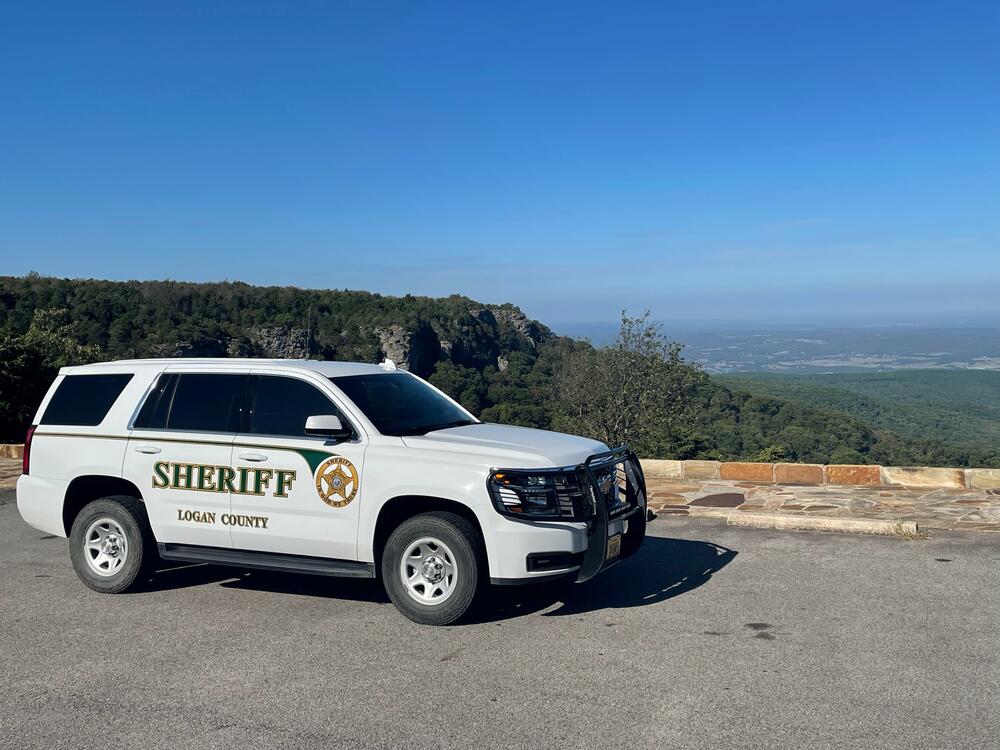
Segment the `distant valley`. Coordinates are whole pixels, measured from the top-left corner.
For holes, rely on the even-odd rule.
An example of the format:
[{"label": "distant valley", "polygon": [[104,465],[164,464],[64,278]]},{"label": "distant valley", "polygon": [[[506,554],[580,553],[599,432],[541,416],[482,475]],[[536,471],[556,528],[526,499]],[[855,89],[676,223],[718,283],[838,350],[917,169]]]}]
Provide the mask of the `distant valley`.
[{"label": "distant valley", "polygon": [[674,336],[684,344],[686,357],[700,364],[706,371],[716,373],[762,371],[794,373],[823,372],[858,372],[868,370],[926,369],[965,369],[1000,370],[1000,328],[925,328],[887,327],[881,328],[817,329],[696,333]]},{"label": "distant valley", "polygon": [[[760,329],[696,329],[664,323],[663,329],[667,336],[684,344],[684,357],[711,373],[762,372],[793,373],[825,373],[912,369],[951,369],[1000,370],[1000,326],[906,326],[832,327],[807,326]],[[596,346],[611,343],[618,327],[610,323],[555,326],[563,334],[589,338]]]},{"label": "distant valley", "polygon": [[1000,454],[1000,371],[944,369],[940,370],[906,370],[828,374],[801,374],[743,373],[714,376],[714,380],[736,391],[800,402],[806,406],[849,414],[878,429],[892,432],[906,439],[940,441],[965,452],[971,464],[993,463]]}]

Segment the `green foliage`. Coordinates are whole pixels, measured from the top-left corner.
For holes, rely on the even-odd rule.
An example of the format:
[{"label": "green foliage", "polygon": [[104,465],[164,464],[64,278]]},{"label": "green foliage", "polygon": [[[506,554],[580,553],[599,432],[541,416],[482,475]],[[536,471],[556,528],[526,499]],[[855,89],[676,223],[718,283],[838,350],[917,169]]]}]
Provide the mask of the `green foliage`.
[{"label": "green foliage", "polygon": [[1000,466],[1000,372],[976,370],[909,370],[865,373],[776,375],[758,373],[718,376],[714,380],[732,389],[793,401],[810,407],[849,414],[867,423],[880,438],[880,454],[886,463],[923,463],[958,466]]},{"label": "green foliage", "polygon": [[434,372],[429,379],[431,383],[461,403],[466,408],[474,413],[478,413],[482,410],[486,387],[485,379],[482,373],[472,368],[457,365],[449,361],[443,361],[438,364]]},{"label": "green foliage", "polygon": [[694,414],[692,397],[705,380],[704,375],[695,368],[685,364],[680,356],[681,346],[664,338],[657,325],[650,322],[648,312],[637,318],[628,317],[623,311],[619,336],[614,344],[602,349],[582,348],[567,357],[558,377],[556,392],[559,412],[555,420],[556,426],[566,431],[591,436],[610,446],[627,444],[643,455],[655,456],[675,454],[691,442],[687,427]]},{"label": "green foliage", "polygon": [[964,380],[965,373],[935,374],[933,379],[911,372],[890,380],[826,382],[742,378],[711,379],[681,357],[681,345],[665,340],[645,315],[633,319],[623,314],[621,334],[613,346],[597,350],[588,343],[557,336],[510,305],[487,306],[457,295],[442,299],[407,296],[395,298],[361,292],[250,286],[242,283],[217,283],[72,281],[31,275],[22,278],[0,277],[0,441],[19,441],[59,367],[96,360],[151,356],[275,356],[274,347],[295,343],[315,358],[378,362],[386,345],[378,331],[401,330],[411,333],[409,354],[432,382],[486,420],[590,435],[612,445],[627,442],[644,455],[654,457],[862,463],[1000,466],[1000,411],[1000,379],[989,373],[976,374],[977,380]]},{"label": "green foliage", "polygon": [[753,457],[753,461],[766,463],[783,462],[787,460],[787,456],[784,447],[777,445],[771,445],[761,450]]},{"label": "green foliage", "polygon": [[70,320],[66,309],[40,309],[35,311],[26,332],[21,337],[5,336],[0,340],[0,441],[19,441],[23,439],[26,429],[49,385],[57,374],[60,367],[76,365],[100,359],[101,351],[98,346],[79,343],[80,332]]}]

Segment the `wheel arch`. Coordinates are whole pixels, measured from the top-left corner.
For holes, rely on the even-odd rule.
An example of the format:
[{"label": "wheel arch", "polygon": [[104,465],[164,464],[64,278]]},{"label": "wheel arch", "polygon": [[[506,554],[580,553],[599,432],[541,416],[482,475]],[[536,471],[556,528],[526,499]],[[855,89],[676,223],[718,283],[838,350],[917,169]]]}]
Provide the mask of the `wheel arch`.
[{"label": "wheel arch", "polygon": [[70,532],[75,518],[86,505],[93,501],[104,497],[117,496],[128,496],[144,502],[141,492],[137,486],[129,480],[118,477],[103,475],[83,475],[75,478],[69,483],[64,497],[62,513],[63,526],[67,537]]},{"label": "wheel arch", "polygon": [[481,547],[484,562],[488,565],[487,547],[482,526],[475,512],[469,506],[453,500],[429,495],[417,495],[409,494],[394,497],[384,503],[380,509],[375,525],[373,543],[374,563],[378,572],[381,568],[381,557],[387,541],[393,530],[407,519],[423,513],[438,511],[451,512],[465,519],[471,523],[477,534]]}]

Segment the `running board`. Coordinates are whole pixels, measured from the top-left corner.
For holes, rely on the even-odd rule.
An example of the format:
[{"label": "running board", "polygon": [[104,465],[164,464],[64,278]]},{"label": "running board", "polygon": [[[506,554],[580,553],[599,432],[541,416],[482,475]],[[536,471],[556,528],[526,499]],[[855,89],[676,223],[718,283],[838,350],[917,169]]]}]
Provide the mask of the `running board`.
[{"label": "running board", "polygon": [[159,543],[158,548],[160,557],[166,560],[196,562],[236,567],[329,576],[372,579],[376,577],[375,567],[374,563],[367,563],[324,558],[191,545]]}]

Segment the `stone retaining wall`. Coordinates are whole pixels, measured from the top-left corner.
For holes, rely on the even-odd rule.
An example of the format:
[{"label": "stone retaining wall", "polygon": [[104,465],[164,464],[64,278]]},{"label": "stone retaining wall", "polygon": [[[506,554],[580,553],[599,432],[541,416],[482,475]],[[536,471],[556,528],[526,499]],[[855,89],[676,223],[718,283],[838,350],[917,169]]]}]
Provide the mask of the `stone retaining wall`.
[{"label": "stone retaining wall", "polygon": [[21,459],[23,454],[23,444],[0,444],[0,458],[4,458]]},{"label": "stone retaining wall", "polygon": [[680,460],[642,459],[643,472],[649,477],[688,480],[728,480],[795,485],[820,485],[827,484],[857,486],[865,486],[1000,489],[1000,469],[970,469],[923,467],[890,467],[874,465],[836,465],[707,461],[703,460]]}]

